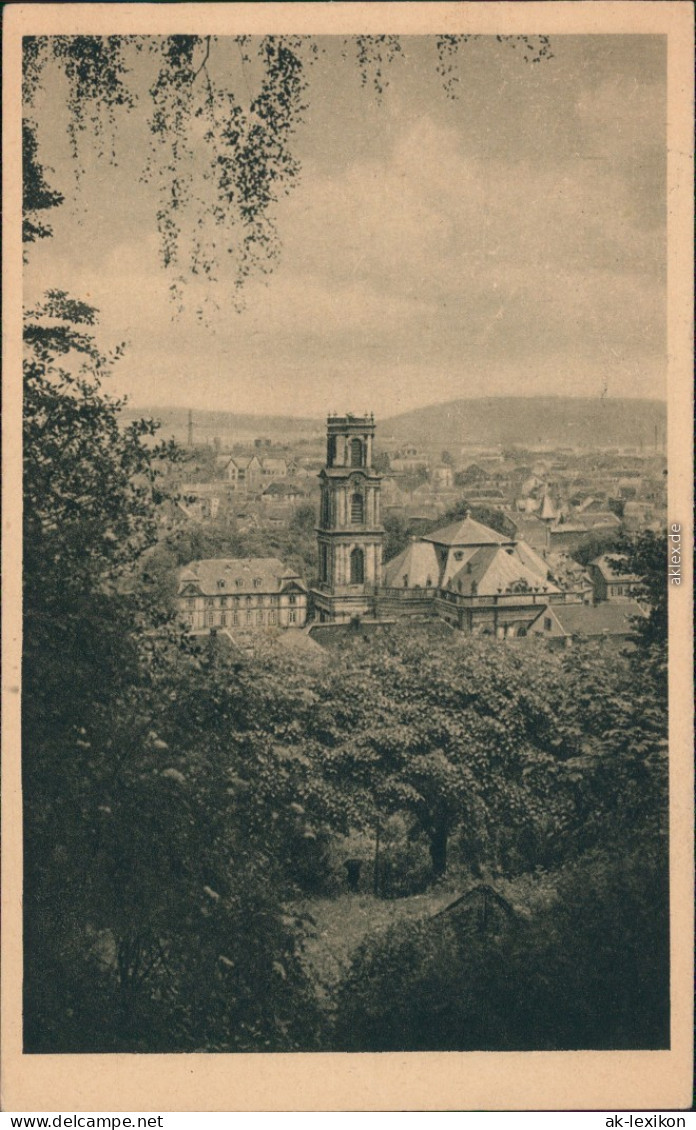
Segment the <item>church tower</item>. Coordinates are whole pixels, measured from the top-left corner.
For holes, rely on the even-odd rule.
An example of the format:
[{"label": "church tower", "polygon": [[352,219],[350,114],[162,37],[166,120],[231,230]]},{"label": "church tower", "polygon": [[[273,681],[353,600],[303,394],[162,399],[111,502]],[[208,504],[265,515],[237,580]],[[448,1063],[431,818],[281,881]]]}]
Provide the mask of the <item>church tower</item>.
[{"label": "church tower", "polygon": [[345,622],[357,616],[374,615],[374,590],[381,584],[384,531],[381,524],[380,505],[381,475],[373,469],[374,416],[329,416],[327,422],[327,464],[320,473],[321,491],[320,515],[317,530],[319,566],[319,582],[312,595],[317,618],[322,621]]}]

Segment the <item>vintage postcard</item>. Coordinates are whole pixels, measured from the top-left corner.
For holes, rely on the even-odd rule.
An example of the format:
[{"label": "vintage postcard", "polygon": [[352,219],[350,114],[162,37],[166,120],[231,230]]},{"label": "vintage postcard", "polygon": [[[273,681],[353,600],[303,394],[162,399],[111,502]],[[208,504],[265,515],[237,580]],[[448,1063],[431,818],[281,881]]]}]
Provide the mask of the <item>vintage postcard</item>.
[{"label": "vintage postcard", "polygon": [[2,1102],[9,1111],[679,1110],[690,1106],[692,1072],[692,570],[693,6],[678,0],[567,3],[6,4],[4,11],[3,877]]}]

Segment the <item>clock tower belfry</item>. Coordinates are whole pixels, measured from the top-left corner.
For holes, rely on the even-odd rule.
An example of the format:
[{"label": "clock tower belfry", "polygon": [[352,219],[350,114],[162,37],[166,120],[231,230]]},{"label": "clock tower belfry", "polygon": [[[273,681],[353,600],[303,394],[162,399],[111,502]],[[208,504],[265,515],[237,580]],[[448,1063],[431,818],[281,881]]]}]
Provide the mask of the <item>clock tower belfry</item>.
[{"label": "clock tower belfry", "polygon": [[319,524],[317,528],[319,567],[319,582],[312,595],[315,611],[320,621],[346,622],[355,617],[374,614],[374,592],[381,583],[384,530],[381,523],[380,506],[381,475],[373,468],[374,415],[348,416],[330,415],[327,421],[327,463],[320,473],[321,493]]}]

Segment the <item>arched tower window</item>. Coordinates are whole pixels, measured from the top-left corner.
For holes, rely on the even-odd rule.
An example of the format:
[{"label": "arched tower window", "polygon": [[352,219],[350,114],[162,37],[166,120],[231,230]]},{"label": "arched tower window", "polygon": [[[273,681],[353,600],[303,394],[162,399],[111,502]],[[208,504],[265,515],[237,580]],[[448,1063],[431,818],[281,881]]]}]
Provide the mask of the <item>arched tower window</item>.
[{"label": "arched tower window", "polygon": [[364,575],[365,571],[364,564],[364,551],[360,548],[355,546],[350,555],[350,580],[351,584],[360,584],[364,583]]},{"label": "arched tower window", "polygon": [[323,544],[320,547],[320,579],[327,582],[329,574],[328,547]]},{"label": "arched tower window", "polygon": [[322,492],[321,503],[321,523],[323,527],[328,527],[330,523],[330,501],[328,489],[324,488]]},{"label": "arched tower window", "polygon": [[327,465],[330,467],[334,466],[336,453],[336,439],[334,435],[329,435],[327,442]]},{"label": "arched tower window", "polygon": [[363,445],[361,440],[356,437],[351,440],[350,445],[350,465],[353,467],[359,467],[363,466]]},{"label": "arched tower window", "polygon": [[362,495],[358,493],[354,493],[351,497],[351,523],[354,525],[362,524],[364,521],[364,501]]}]

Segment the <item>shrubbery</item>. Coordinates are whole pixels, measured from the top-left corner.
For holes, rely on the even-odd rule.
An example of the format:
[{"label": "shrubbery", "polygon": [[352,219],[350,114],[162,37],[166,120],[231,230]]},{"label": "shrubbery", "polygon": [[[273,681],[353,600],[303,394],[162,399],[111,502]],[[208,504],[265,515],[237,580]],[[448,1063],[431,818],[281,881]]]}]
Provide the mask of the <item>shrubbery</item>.
[{"label": "shrubbery", "polygon": [[368,938],[359,948],[339,990],[334,1045],[341,1051],[622,1049],[668,1047],[669,1039],[668,913],[665,865],[637,853],[622,861],[598,854],[578,861],[561,873],[553,906],[531,914],[518,910],[505,925],[497,919],[487,931],[464,910],[455,909],[436,918],[399,923],[380,936]]}]

